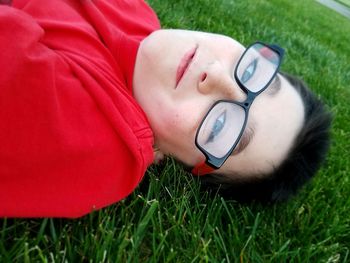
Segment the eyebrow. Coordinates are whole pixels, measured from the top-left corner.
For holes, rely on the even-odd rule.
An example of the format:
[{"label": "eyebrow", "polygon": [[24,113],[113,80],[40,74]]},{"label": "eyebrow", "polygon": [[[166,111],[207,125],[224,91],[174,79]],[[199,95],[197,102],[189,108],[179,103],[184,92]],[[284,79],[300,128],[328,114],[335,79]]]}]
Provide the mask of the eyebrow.
[{"label": "eyebrow", "polygon": [[[237,155],[245,149],[250,143],[255,134],[255,130],[254,126],[249,126],[251,127],[246,127],[240,140],[234,151],[230,154],[230,156]],[[274,96],[280,91],[281,87],[281,80],[278,74],[277,74],[275,78],[268,88],[265,90],[269,96]]]},{"label": "eyebrow", "polygon": [[276,75],[275,79],[273,81],[265,91],[266,91],[268,95],[273,96],[274,96],[280,91],[281,87],[281,80],[279,76],[280,75]]},{"label": "eyebrow", "polygon": [[[244,132],[238,144],[235,149],[231,154],[231,156],[236,155],[243,151],[250,143],[255,134],[255,130],[254,126],[249,126],[251,127],[246,127]],[[265,90],[269,96],[274,96],[278,93],[281,88],[281,82],[280,78],[277,74],[275,78],[273,81],[267,89]]]},{"label": "eyebrow", "polygon": [[255,132],[254,126],[249,126],[251,127],[246,127],[246,128],[238,144],[235,149],[231,154],[231,156],[234,155],[236,155],[243,151],[249,144],[254,136]]}]

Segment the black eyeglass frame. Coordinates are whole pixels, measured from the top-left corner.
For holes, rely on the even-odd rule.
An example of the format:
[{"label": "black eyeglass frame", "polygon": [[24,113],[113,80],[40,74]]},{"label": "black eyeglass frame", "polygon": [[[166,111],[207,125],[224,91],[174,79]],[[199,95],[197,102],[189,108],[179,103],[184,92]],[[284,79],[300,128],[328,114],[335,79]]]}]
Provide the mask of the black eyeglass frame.
[{"label": "black eyeglass frame", "polygon": [[[233,100],[219,100],[214,103],[203,118],[197,130],[195,138],[195,143],[197,148],[205,155],[207,164],[215,169],[219,169],[231,154],[234,150],[239,142],[245,130],[249,112],[251,106],[256,97],[262,93],[270,84],[273,80],[278,72],[285,52],[284,49],[274,44],[270,45],[257,41],[247,47],[243,54],[241,56],[235,68],[234,75],[236,82],[239,86],[247,95],[246,101],[241,102]],[[198,142],[198,135],[201,128],[205,120],[213,108],[218,104],[223,102],[235,104],[243,108],[245,113],[245,119],[241,130],[235,142],[226,155],[220,158],[215,157],[204,149]],[[260,44],[271,49],[276,52],[279,56],[279,63],[274,73],[271,78],[263,88],[256,92],[251,91],[243,85],[239,79],[237,75],[237,71],[240,64],[247,51],[256,44]]]}]

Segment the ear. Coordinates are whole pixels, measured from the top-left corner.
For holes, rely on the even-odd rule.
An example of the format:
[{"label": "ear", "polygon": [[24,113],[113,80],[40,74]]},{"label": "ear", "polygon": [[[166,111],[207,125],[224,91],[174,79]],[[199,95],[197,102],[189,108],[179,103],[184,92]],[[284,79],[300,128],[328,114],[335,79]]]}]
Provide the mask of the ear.
[{"label": "ear", "polygon": [[154,156],[153,161],[154,164],[158,164],[163,160],[165,155],[164,154],[160,149],[154,146],[153,149]]}]

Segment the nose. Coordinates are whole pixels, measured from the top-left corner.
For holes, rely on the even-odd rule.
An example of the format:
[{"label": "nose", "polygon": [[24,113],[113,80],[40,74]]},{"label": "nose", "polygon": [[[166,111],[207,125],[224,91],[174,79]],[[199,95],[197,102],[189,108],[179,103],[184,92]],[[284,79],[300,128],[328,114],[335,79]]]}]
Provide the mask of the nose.
[{"label": "nose", "polygon": [[240,101],[244,101],[247,95],[243,91],[238,85],[235,80],[233,74],[218,61],[216,61],[211,63],[204,69],[199,77],[198,84],[198,91],[203,94],[207,95],[211,94],[212,95],[218,96],[218,99],[230,99]]}]

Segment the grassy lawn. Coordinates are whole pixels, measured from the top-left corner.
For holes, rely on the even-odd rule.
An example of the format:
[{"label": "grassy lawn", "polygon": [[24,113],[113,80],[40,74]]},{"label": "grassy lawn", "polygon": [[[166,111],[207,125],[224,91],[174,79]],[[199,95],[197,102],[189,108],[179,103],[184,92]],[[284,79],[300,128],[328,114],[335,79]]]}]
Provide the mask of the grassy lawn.
[{"label": "grassy lawn", "polygon": [[350,117],[350,21],[314,1],[294,0],[197,0],[149,0],[150,5],[156,10],[164,28],[182,28],[216,32],[232,36],[246,45],[256,40],[279,44],[287,50],[282,70],[302,77],[329,106],[335,117],[332,133],[333,143],[327,163],[310,185],[306,186],[300,194],[288,203],[271,206],[262,206],[258,204],[242,205],[232,201],[225,201],[219,196],[210,197],[205,193],[200,193],[198,181],[186,173],[169,158],[164,165],[150,168],[141,185],[131,196],[115,205],[76,220],[43,219],[29,220],[0,219],[0,262],[78,262],[82,261],[101,262],[350,262],[350,236]]}]

